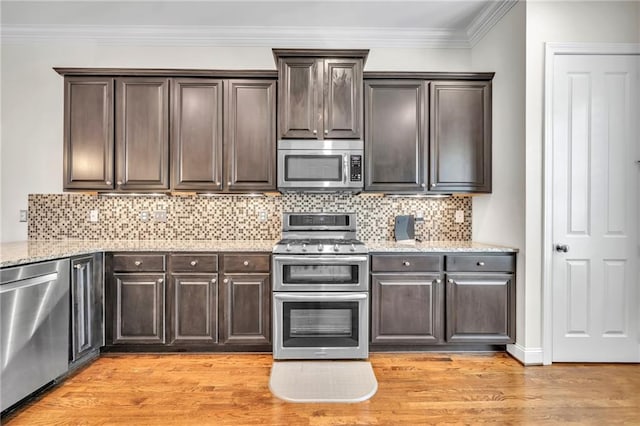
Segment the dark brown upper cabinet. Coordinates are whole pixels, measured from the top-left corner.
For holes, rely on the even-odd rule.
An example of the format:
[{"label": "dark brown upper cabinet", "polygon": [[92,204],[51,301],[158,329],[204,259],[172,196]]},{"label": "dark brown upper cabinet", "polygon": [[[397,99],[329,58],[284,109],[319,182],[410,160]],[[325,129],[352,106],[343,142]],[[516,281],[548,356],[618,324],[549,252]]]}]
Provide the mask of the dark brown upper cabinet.
[{"label": "dark brown upper cabinet", "polygon": [[363,114],[362,109],[362,73],[368,50],[312,50],[274,49],[274,54],[277,59],[280,86],[278,94],[279,112],[279,137],[286,138],[330,139],[343,138],[360,138],[362,133]]},{"label": "dark brown upper cabinet", "polygon": [[105,77],[67,77],[64,83],[65,88],[64,113],[64,180],[63,185],[64,189],[100,189],[107,190],[113,188],[114,175],[113,162],[114,143],[113,124],[113,78]]},{"label": "dark brown upper cabinet", "polygon": [[466,82],[444,81],[431,82],[430,99],[430,157],[429,190],[437,192],[491,192],[491,81]]},{"label": "dark brown upper cabinet", "polygon": [[222,190],[223,148],[223,79],[202,79],[186,78],[184,79],[174,79],[173,90],[172,127],[172,188],[179,190]]},{"label": "dark brown upper cabinet", "polygon": [[169,79],[154,77],[129,77],[116,79],[116,118],[115,123],[116,133],[115,142],[116,164],[116,190],[169,190]]},{"label": "dark brown upper cabinet", "polygon": [[272,79],[211,79],[175,78],[172,115],[172,188],[179,190],[245,192],[275,190],[276,116],[276,81]]},{"label": "dark brown upper cabinet", "polygon": [[367,80],[365,84],[365,157],[366,161],[365,174],[365,190],[401,192],[406,191],[412,192],[423,191],[425,186],[425,178],[424,174],[427,152],[423,130],[425,125],[425,87],[423,81],[417,80]]},{"label": "dark brown upper cabinet", "polygon": [[412,73],[371,72],[365,74],[365,190],[392,193],[458,193],[491,192],[491,84],[493,73]]},{"label": "dark brown upper cabinet", "polygon": [[224,167],[226,190],[235,192],[250,191],[268,191],[276,189],[276,80],[225,80],[225,119],[224,142],[225,160]]}]

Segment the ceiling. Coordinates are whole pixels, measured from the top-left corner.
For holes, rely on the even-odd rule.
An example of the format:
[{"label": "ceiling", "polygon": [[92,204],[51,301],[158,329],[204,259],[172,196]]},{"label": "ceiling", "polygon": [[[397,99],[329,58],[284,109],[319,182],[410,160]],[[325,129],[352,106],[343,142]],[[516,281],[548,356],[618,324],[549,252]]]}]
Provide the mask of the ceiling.
[{"label": "ceiling", "polygon": [[47,1],[1,1],[2,42],[58,38],[88,39],[106,42],[135,42],[195,45],[262,45],[295,47],[296,43],[309,47],[330,47],[334,44],[347,42],[354,46],[380,47],[395,46],[418,47],[470,47],[515,4],[518,0],[412,0],[408,1],[282,0],[189,1],[185,0],[161,1],[72,1],[51,0]]}]

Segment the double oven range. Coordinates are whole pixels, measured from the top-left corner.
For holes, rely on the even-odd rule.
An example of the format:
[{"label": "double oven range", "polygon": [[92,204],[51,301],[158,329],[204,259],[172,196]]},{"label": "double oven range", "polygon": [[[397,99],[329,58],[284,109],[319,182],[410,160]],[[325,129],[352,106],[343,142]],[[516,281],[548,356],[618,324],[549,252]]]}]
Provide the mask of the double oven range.
[{"label": "double oven range", "polygon": [[282,239],[273,249],[273,354],[275,359],[363,359],[368,357],[369,287],[369,262],[367,247],[356,239],[356,218],[354,213],[284,213]]}]

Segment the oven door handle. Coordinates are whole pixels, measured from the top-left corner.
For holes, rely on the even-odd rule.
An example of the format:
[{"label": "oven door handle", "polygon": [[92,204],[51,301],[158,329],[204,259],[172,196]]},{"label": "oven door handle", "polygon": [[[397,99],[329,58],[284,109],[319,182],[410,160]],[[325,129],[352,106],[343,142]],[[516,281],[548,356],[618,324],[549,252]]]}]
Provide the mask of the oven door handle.
[{"label": "oven door handle", "polygon": [[318,255],[320,256],[301,255],[303,256],[274,256],[274,261],[279,262],[284,262],[294,264],[308,264],[309,261],[329,263],[338,265],[346,263],[357,262],[365,262],[368,260],[368,256],[339,256],[329,257]]},{"label": "oven door handle", "polygon": [[337,292],[317,293],[288,293],[274,293],[274,299],[286,301],[344,301],[363,300],[367,299],[368,295],[367,293],[341,293]]}]

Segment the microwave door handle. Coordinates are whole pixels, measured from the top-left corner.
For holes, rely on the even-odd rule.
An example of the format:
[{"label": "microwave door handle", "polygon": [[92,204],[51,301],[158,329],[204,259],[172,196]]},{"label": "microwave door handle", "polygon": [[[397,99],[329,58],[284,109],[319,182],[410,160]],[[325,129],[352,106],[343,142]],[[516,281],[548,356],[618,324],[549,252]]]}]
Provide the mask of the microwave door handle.
[{"label": "microwave door handle", "polygon": [[347,182],[347,178],[349,171],[348,155],[346,154],[344,154],[343,159],[343,173],[344,171],[343,178],[343,183],[346,184]]}]

